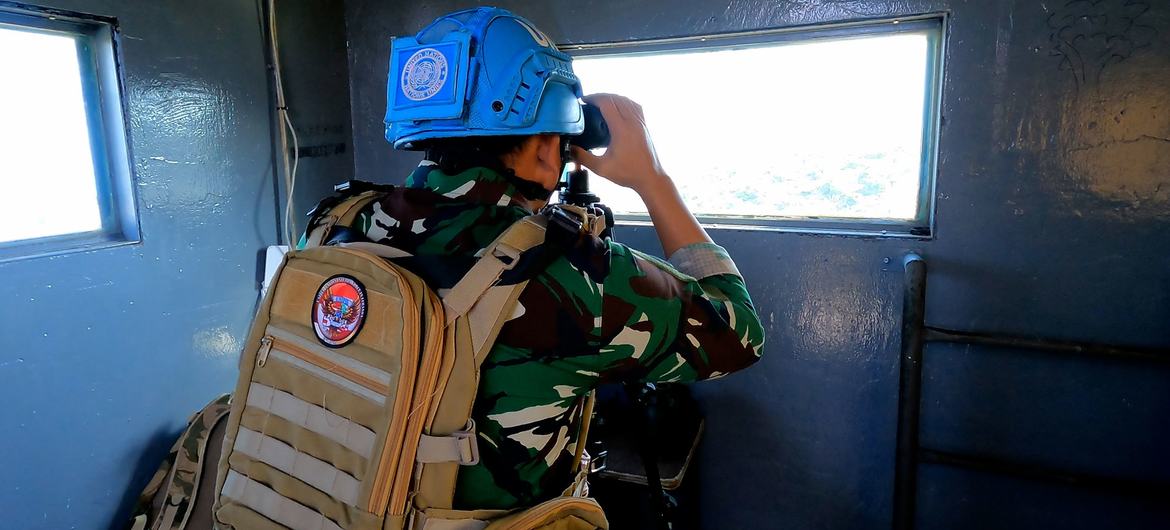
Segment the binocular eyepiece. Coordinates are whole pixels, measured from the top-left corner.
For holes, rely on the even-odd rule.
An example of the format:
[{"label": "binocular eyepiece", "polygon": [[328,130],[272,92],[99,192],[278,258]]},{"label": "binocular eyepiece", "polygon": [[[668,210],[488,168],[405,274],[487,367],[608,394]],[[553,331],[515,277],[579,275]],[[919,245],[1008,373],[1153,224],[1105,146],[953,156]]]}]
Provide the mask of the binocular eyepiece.
[{"label": "binocular eyepiece", "polygon": [[587,150],[605,147],[609,145],[611,139],[610,132],[599,107],[590,103],[583,103],[584,129],[582,133],[569,138],[569,143]]}]

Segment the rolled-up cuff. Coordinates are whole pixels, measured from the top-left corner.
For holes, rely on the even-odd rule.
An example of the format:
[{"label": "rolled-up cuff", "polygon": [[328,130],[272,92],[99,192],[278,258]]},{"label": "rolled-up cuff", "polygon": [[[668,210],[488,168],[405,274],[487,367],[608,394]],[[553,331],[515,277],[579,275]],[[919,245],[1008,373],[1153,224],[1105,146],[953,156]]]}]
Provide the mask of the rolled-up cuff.
[{"label": "rolled-up cuff", "polygon": [[715,243],[697,243],[680,248],[670,256],[669,261],[678,271],[698,279],[724,274],[741,275],[733,261],[725,249]]}]

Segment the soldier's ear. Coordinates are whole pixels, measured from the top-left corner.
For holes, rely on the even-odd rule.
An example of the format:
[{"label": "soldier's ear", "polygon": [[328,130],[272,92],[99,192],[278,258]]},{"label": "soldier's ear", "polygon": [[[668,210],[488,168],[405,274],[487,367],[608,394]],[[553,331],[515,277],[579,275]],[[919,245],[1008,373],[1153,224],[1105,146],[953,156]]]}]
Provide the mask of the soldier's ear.
[{"label": "soldier's ear", "polygon": [[556,134],[544,134],[533,137],[530,141],[535,144],[537,159],[542,170],[557,172],[558,179],[562,167],[561,158],[562,154],[560,136]]},{"label": "soldier's ear", "polygon": [[552,190],[555,186],[560,177],[562,168],[559,135],[542,134],[528,137],[516,150],[503,156],[502,161],[507,168],[512,169],[519,178],[541,185],[545,190]]}]

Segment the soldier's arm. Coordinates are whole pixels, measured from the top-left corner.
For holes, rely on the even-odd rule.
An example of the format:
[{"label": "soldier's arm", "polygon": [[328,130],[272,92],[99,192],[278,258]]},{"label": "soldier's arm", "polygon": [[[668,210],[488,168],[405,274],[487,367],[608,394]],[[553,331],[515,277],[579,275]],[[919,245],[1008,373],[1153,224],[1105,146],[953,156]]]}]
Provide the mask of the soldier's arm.
[{"label": "soldier's arm", "polygon": [[600,108],[611,133],[611,143],[603,155],[597,155],[577,147],[572,148],[574,159],[608,180],[636,191],[645,204],[659,236],[665,254],[670,257],[678,250],[691,245],[712,241],[685,205],[675,185],[658,160],[641,106],[626,97],[609,94],[588,95],[585,99]]},{"label": "soldier's arm", "polygon": [[679,192],[658,161],[641,106],[625,97],[602,93],[585,99],[599,106],[611,131],[612,143],[602,156],[574,147],[574,158],[607,179],[636,191],[645,203],[663,247],[673,266],[617,244],[610,244],[608,273],[604,282],[601,327],[603,342],[598,370],[603,379],[641,379],[653,381],[690,381],[714,377],[744,368],[758,360],[764,340],[760,322],[739,272],[724,249],[715,245],[685,205]]},{"label": "soldier's arm", "polygon": [[700,243],[684,246],[672,255],[673,266],[619,244],[611,242],[609,270],[604,282],[601,327],[604,344],[600,350],[598,372],[603,380],[640,380],[660,382],[688,382],[716,377],[745,368],[759,359],[764,341],[763,329],[742,278],[724,249],[712,243]]}]

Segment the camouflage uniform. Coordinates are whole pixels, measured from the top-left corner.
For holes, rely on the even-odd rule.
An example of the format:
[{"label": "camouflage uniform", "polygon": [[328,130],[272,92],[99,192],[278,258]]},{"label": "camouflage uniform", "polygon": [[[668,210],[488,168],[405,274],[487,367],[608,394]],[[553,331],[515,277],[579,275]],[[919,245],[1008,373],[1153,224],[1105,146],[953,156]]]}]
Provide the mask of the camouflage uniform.
[{"label": "camouflage uniform", "polygon": [[[508,508],[531,505],[561,493],[570,480],[581,398],[601,383],[622,381],[689,382],[715,377],[744,368],[758,360],[764,339],[760,323],[743,281],[724,249],[710,243],[681,248],[672,258],[678,269],[618,243],[585,235],[545,260],[523,256],[521,264],[501,278],[507,284],[525,275],[523,263],[540,263],[540,268],[519,299],[520,306],[502,330],[482,368],[481,382],[473,413],[479,434],[480,464],[461,469],[456,494],[456,508]],[[408,179],[405,188],[396,188],[367,207],[351,228],[371,240],[396,247],[415,255],[399,263],[420,275],[441,294],[455,284],[475,261],[475,256],[513,222],[531,214],[507,180],[491,170],[480,168],[449,176],[425,161]]]}]

